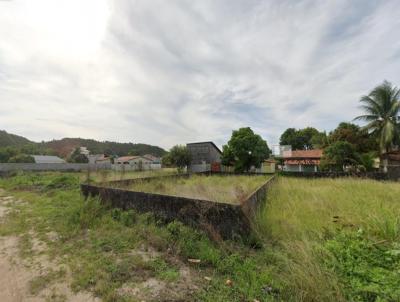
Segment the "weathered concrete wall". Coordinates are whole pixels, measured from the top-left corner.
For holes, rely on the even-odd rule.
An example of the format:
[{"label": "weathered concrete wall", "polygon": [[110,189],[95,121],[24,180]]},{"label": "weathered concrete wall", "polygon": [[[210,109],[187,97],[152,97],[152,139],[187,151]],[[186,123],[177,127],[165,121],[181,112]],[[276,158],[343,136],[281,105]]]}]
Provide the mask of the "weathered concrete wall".
[{"label": "weathered concrete wall", "polygon": [[0,163],[0,171],[4,172],[13,171],[79,171],[86,170],[90,167],[91,170],[107,169],[111,169],[111,164],[88,164],[66,163],[53,164],[43,163],[40,164],[36,163]]},{"label": "weathered concrete wall", "polygon": [[214,201],[195,199],[151,193],[138,192],[114,188],[117,186],[124,186],[139,181],[150,181],[156,178],[186,177],[190,177],[190,174],[169,176],[153,177],[142,179],[135,179],[110,182],[97,185],[81,184],[81,190],[84,196],[99,196],[105,203],[109,203],[113,207],[124,209],[134,209],[140,212],[152,212],[157,216],[169,221],[176,219],[188,225],[200,228],[213,235],[217,234],[224,239],[233,239],[238,237],[247,238],[252,230],[252,219],[257,210],[265,200],[268,189],[272,182],[271,180],[265,183],[249,196],[247,200],[240,205],[212,202]]},{"label": "weathered concrete wall", "polygon": [[296,172],[282,171],[278,174],[286,176],[300,177],[311,178],[332,178],[347,177],[351,177],[368,178],[378,180],[388,180],[390,179],[388,174],[381,172],[362,172],[364,173],[358,172]]},{"label": "weathered concrete wall", "polygon": [[141,170],[145,171],[150,170],[158,170],[162,168],[161,164],[142,164],[142,166],[140,166],[137,164],[112,164],[111,167],[112,170],[119,171],[137,171]]}]

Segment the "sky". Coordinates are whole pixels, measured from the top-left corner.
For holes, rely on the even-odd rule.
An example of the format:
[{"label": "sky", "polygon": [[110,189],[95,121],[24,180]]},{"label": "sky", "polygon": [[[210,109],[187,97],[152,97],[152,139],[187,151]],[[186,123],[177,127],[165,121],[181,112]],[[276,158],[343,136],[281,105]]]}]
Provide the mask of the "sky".
[{"label": "sky", "polygon": [[146,143],[169,148],[176,144],[200,141],[213,141],[220,146],[229,140],[232,130],[249,126],[272,146],[279,142],[279,136],[288,127],[301,128],[311,126],[330,132],[340,121],[350,121],[360,113],[358,100],[385,79],[400,86],[400,18],[399,1],[350,0],[320,1],[203,0],[0,0],[0,128],[36,141],[73,137],[79,137],[122,142]]}]

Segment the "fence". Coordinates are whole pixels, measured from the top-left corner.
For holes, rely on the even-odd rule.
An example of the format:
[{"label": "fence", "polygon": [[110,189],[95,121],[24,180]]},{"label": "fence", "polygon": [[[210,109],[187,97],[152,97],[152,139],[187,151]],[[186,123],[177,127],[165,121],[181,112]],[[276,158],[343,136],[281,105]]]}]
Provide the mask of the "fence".
[{"label": "fence", "polygon": [[278,174],[285,176],[299,177],[310,178],[330,178],[349,177],[368,178],[378,180],[386,180],[390,179],[387,173],[379,172],[300,172],[286,171],[282,171]]},{"label": "fence", "polygon": [[111,169],[111,164],[107,163],[103,164],[90,164],[68,163],[0,163],[0,172],[21,171],[81,171],[86,170],[89,168],[90,170]]},{"label": "fence", "polygon": [[136,164],[111,164],[111,169],[115,171],[141,171],[154,170],[158,170],[162,168],[161,164],[140,164],[142,165]]}]

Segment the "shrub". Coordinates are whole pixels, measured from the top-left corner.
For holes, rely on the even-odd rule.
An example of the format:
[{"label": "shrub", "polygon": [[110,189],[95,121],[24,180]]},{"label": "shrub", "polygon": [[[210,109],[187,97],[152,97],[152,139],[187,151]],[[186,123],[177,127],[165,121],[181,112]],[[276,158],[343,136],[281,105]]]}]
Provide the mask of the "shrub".
[{"label": "shrub", "polygon": [[55,177],[46,185],[46,189],[50,190],[55,189],[61,189],[65,190],[69,189],[73,189],[77,188],[79,184],[79,180],[78,178],[71,175],[67,175],[63,174],[65,175],[60,175]]},{"label": "shrub", "polygon": [[398,243],[373,242],[366,237],[361,229],[357,232],[344,232],[340,233],[332,239],[327,241],[325,246],[334,256],[334,261],[328,262],[328,266],[334,269],[339,276],[349,300],[354,301],[400,301],[400,244]]}]

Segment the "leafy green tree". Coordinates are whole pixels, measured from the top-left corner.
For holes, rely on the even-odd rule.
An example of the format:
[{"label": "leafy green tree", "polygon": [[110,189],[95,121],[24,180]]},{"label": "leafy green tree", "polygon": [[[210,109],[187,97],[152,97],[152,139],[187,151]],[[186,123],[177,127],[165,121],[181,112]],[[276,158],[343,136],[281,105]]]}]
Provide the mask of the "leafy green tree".
[{"label": "leafy green tree", "polygon": [[5,148],[0,148],[0,162],[3,163],[7,163],[11,157],[16,156],[18,153],[18,151],[16,147],[3,147]]},{"label": "leafy green tree", "polygon": [[223,147],[222,154],[223,154],[221,160],[221,164],[225,166],[234,166],[235,162],[235,156],[232,150],[228,145],[224,145]]},{"label": "leafy green tree", "polygon": [[363,127],[378,138],[380,153],[383,154],[391,150],[394,146],[399,144],[400,136],[399,120],[400,102],[400,90],[385,80],[382,84],[374,88],[368,95],[364,96],[360,99],[361,107],[365,112],[365,114],[354,118],[368,123]]},{"label": "leafy green tree", "polygon": [[354,145],[356,151],[361,153],[365,153],[378,150],[378,147],[376,137],[373,135],[369,135],[367,131],[352,123],[342,122],[338,126],[335,130],[330,133],[328,137],[328,142],[333,143],[339,141],[346,141]]},{"label": "leafy green tree", "polygon": [[222,162],[227,163],[233,164],[236,172],[240,172],[249,171],[252,166],[259,167],[263,160],[267,159],[271,153],[266,141],[262,139],[260,135],[256,134],[252,131],[250,127],[242,128],[238,130],[234,130],[228,144],[223,147]]},{"label": "leafy green tree", "polygon": [[33,157],[29,155],[25,154],[18,154],[12,157],[7,161],[10,163],[35,163],[35,161]]},{"label": "leafy green tree", "polygon": [[68,162],[73,163],[88,163],[89,161],[87,157],[83,154],[80,153],[80,149],[79,147],[75,149],[68,159]]},{"label": "leafy green tree", "polygon": [[344,141],[338,141],[325,148],[324,151],[323,156],[321,160],[321,168],[324,170],[328,170],[343,171],[345,167],[350,166],[355,166],[359,163],[360,159],[359,155],[356,151],[354,145]]},{"label": "leafy green tree", "polygon": [[179,172],[180,172],[186,167],[190,165],[191,161],[191,154],[187,148],[186,146],[178,145],[176,145],[170,149],[168,156],[169,156],[169,160],[171,164],[177,167]]},{"label": "leafy green tree", "polygon": [[295,128],[287,128],[280,138],[280,145],[291,145],[293,150],[305,150],[312,149],[321,148],[326,145],[326,135],[324,132],[320,132],[316,129],[312,127],[306,127],[308,128],[300,129],[296,130]]},{"label": "leafy green tree", "polygon": [[326,146],[328,145],[328,138],[326,134],[326,132],[320,132],[315,134],[311,137],[311,138],[310,142],[313,149],[322,149]]},{"label": "leafy green tree", "polygon": [[170,153],[166,153],[162,158],[161,163],[162,161],[162,165],[166,167],[170,167],[173,166],[171,158]]}]

